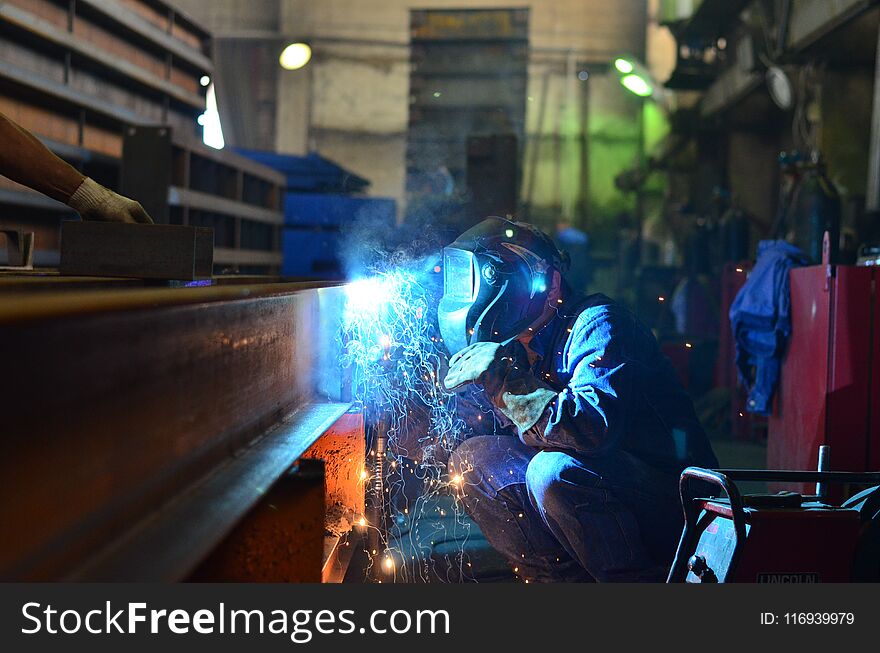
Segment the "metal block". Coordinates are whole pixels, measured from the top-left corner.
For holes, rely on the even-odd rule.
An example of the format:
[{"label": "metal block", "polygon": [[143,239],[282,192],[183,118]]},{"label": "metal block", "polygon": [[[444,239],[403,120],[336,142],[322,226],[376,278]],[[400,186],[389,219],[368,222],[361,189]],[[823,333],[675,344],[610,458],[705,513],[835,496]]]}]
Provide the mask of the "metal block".
[{"label": "metal block", "polygon": [[214,235],[212,229],[199,227],[89,222],[62,222],[60,272],[64,275],[124,277],[152,279],[179,280],[207,279],[212,276]]},{"label": "metal block", "polygon": [[267,491],[288,474],[294,462],[305,448],[322,434],[348,406],[338,404],[314,404],[300,410],[278,428],[273,429],[256,444],[237,455],[234,460],[217,468],[207,479],[180,493],[168,505],[131,528],[115,541],[68,576],[65,580],[150,582],[182,578],[212,550],[218,542],[223,542],[242,516],[263,504]]}]

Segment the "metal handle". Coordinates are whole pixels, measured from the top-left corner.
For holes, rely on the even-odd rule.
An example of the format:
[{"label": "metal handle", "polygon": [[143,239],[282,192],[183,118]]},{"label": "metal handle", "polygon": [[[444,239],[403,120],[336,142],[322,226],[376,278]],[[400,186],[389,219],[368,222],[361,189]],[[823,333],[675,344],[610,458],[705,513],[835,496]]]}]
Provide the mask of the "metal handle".
[{"label": "metal handle", "polygon": [[734,561],[746,534],[744,513],[741,494],[728,475],[720,471],[696,467],[688,467],[681,474],[679,487],[685,521],[683,533],[668,578],[668,582],[684,582],[688,572],[688,562],[700,535],[696,529],[699,513],[692,491],[691,482],[695,480],[706,482],[721,489],[729,500],[736,539],[732,555]]},{"label": "metal handle", "polygon": [[[820,445],[818,455],[818,460],[817,471],[822,472],[826,472],[830,470],[830,445]],[[825,498],[828,494],[828,489],[826,484],[820,481],[816,483],[815,490],[816,497]]]},{"label": "metal handle", "polygon": [[727,497],[729,501],[736,534],[738,539],[745,537],[745,517],[743,509],[742,497],[736,485],[732,481],[736,479],[733,473],[741,470],[713,470],[696,467],[688,467],[682,473],[680,480],[680,492],[682,503],[685,508],[685,518],[688,519],[688,505],[691,509],[693,521],[695,524],[697,513],[694,503],[695,497],[691,493],[691,480],[699,480],[714,485],[721,489]]}]

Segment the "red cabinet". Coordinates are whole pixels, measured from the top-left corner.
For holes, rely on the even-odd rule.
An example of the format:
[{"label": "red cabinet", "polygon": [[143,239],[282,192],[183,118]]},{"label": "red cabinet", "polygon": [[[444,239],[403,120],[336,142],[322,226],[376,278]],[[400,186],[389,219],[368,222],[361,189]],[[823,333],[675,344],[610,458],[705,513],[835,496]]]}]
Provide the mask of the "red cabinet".
[{"label": "red cabinet", "polygon": [[822,444],[831,445],[831,469],[843,471],[864,471],[880,469],[880,404],[877,396],[880,386],[880,305],[876,286],[880,271],[870,267],[834,266],[814,266],[791,270],[792,332],[783,364],[772,415],[769,419],[768,448],[768,467],[774,469],[816,469],[818,448]]}]

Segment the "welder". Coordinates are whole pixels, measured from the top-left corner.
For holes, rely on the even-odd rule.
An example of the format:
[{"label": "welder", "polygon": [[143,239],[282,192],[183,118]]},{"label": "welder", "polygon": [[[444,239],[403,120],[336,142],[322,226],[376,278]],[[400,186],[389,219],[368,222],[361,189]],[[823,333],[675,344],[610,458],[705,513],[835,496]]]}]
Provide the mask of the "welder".
[{"label": "welder", "polygon": [[78,212],[83,220],[91,220],[139,223],[152,223],[151,218],[138,202],[118,194],[84,175],[54,154],[30,132],[0,112],[0,174],[66,204]]},{"label": "welder", "polygon": [[497,423],[491,434],[476,434],[460,443],[449,458],[450,474],[458,482],[463,503],[492,546],[505,556],[520,577],[528,581],[647,582],[665,580],[682,528],[682,511],[678,494],[678,477],[686,465],[718,466],[690,399],[650,330],[627,309],[603,295],[573,296],[563,276],[569,262],[548,236],[526,223],[491,217],[467,231],[444,250],[444,293],[437,311],[441,333],[451,356],[444,384],[448,390],[477,397],[497,419],[482,419],[480,424]]}]

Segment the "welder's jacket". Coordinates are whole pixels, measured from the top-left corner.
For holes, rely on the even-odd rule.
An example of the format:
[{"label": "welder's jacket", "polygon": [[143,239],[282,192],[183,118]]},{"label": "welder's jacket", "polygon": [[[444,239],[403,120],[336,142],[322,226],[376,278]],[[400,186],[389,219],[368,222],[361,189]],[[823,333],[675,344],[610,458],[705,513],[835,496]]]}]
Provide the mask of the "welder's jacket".
[{"label": "welder's jacket", "polygon": [[692,402],[650,330],[625,308],[602,295],[593,294],[569,307],[563,303],[557,316],[532,339],[528,346],[539,356],[529,369],[508,376],[492,401],[524,443],[540,449],[556,449],[597,456],[614,449],[624,450],[657,467],[676,472],[689,465],[716,467],[717,461],[695,413]]}]

